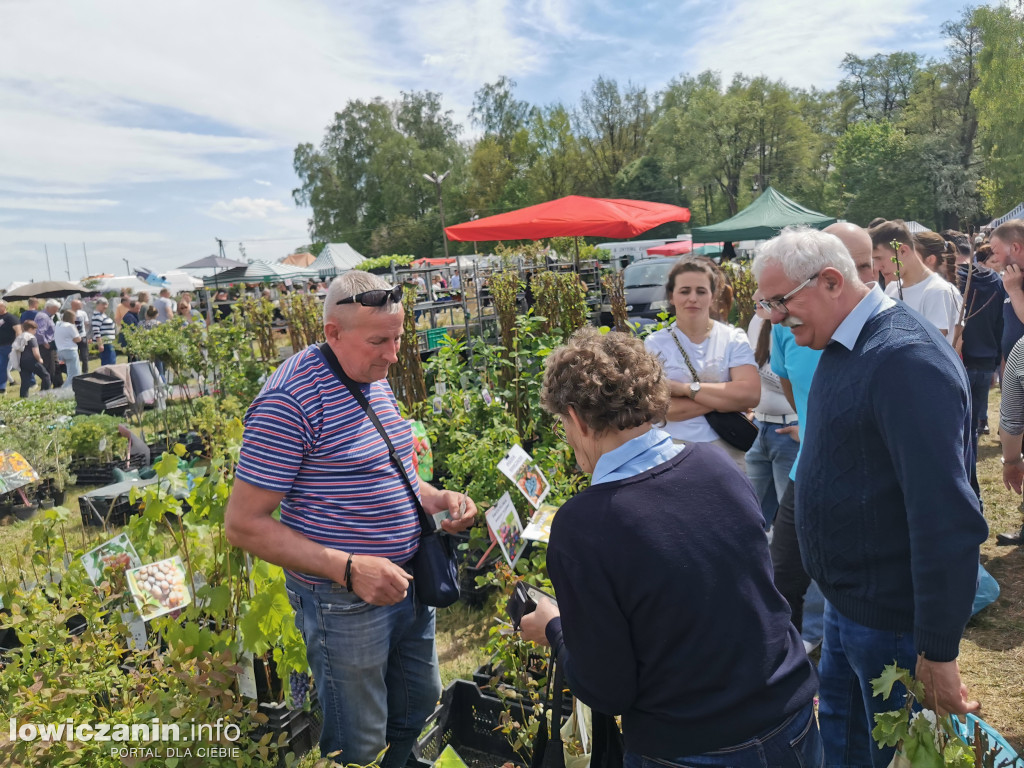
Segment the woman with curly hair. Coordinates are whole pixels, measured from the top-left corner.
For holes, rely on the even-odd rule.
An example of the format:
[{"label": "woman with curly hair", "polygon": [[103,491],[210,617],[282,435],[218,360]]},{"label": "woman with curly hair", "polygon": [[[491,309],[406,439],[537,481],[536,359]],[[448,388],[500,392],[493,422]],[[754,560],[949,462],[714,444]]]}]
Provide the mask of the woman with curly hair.
[{"label": "woman with curly hair", "polygon": [[543,407],[556,416],[581,468],[592,475],[591,486],[564,504],[553,520],[546,562],[559,604],[545,600],[521,621],[524,638],[553,647],[573,693],[599,713],[622,716],[626,768],[661,768],[677,766],[822,766],[824,758],[812,703],[818,681],[784,599],[775,588],[760,508],[749,483],[733,463],[721,460],[721,452],[702,443],[678,444],[662,429],[670,402],[669,384],[659,360],[632,336],[583,328],[547,358],[541,397]]}]

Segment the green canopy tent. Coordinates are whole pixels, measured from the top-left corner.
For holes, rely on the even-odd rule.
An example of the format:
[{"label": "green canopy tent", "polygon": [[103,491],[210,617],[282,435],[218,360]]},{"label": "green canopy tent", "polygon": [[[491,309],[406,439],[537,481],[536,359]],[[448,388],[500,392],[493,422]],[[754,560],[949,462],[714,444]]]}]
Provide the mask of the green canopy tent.
[{"label": "green canopy tent", "polygon": [[820,229],[836,222],[836,218],[805,208],[769,186],[751,205],[730,218],[715,224],[693,229],[693,243],[724,242],[747,240],[762,240],[774,237],[787,225],[806,225]]}]

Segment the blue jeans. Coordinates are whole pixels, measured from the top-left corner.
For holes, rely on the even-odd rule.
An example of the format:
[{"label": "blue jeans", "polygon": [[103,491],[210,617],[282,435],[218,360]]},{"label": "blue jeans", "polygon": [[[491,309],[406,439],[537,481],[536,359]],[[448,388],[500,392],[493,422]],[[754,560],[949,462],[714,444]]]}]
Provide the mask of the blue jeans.
[{"label": "blue jeans", "polygon": [[102,366],[116,364],[116,352],[113,343],[104,343],[100,355],[100,361]]},{"label": "blue jeans", "polygon": [[9,360],[12,348],[11,344],[0,345],[0,392],[5,392],[8,380],[8,370]]},{"label": "blue jeans", "polygon": [[442,692],[434,638],[434,609],[419,603],[412,583],[404,600],[394,606],[371,606],[338,584],[308,585],[288,576],[287,583],[288,598],[296,614],[295,623],[306,642],[307,654],[324,717],[320,745],[322,756],[341,750],[336,760],[343,764],[369,765],[389,745],[380,768],[403,768],[426,719],[433,711]]},{"label": "blue jeans", "polygon": [[81,375],[81,364],[77,347],[73,349],[63,350],[57,350],[57,357],[65,363],[66,371],[66,378],[61,388],[71,388],[72,384],[72,379],[77,376]]},{"label": "blue jeans", "polygon": [[912,632],[904,633],[871,629],[845,618],[826,600],[824,619],[824,637],[819,668],[819,706],[818,715],[827,764],[855,768],[887,768],[893,757],[896,748],[879,749],[871,737],[875,714],[894,710],[904,705],[905,691],[901,685],[894,687],[892,696],[887,700],[872,695],[871,680],[880,676],[884,666],[895,663],[913,672],[917,666]]},{"label": "blue jeans", "polygon": [[746,455],[746,472],[754,488],[760,502],[766,530],[771,527],[784,491],[789,481],[789,474],[799,449],[799,443],[786,434],[777,434],[776,430],[786,425],[765,423],[754,418],[753,422],[759,431],[754,443]]},{"label": "blue jeans", "polygon": [[988,401],[994,369],[988,370],[970,368],[966,370],[971,392],[973,431],[973,440],[975,459],[977,461],[977,446],[980,426],[988,423]]},{"label": "blue jeans", "polygon": [[825,762],[818,727],[814,717],[813,704],[809,703],[769,732],[736,745],[695,756],[682,757],[669,760],[645,757],[627,750],[624,756],[623,768],[688,768],[700,766],[724,766],[730,768],[824,768]]}]

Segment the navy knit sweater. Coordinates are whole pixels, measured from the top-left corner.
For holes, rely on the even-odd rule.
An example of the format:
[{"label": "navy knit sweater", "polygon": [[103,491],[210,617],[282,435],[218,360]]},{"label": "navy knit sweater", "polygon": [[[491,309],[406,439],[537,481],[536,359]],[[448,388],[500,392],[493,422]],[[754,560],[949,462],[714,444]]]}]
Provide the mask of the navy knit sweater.
[{"label": "navy knit sweater", "polygon": [[693,444],[668,461],[634,477],[592,486],[563,505],[553,522],[546,562],[562,615],[547,625],[548,640],[560,653],[572,692],[597,711],[621,716],[626,748],[643,755],[671,759],[735,745],[774,727],[811,701],[818,683],[784,599],[775,588],[759,504],[748,481],[717,446]]},{"label": "navy knit sweater", "polygon": [[969,617],[976,588],[980,546],[988,530],[968,480],[967,465],[972,462],[970,394],[965,370],[948,342],[918,314],[898,303],[866,321],[853,350],[832,342],[822,353],[811,387],[796,486],[796,525],[805,567],[837,610],[849,619],[874,629],[913,632],[916,650],[935,662],[956,659],[961,635]]}]

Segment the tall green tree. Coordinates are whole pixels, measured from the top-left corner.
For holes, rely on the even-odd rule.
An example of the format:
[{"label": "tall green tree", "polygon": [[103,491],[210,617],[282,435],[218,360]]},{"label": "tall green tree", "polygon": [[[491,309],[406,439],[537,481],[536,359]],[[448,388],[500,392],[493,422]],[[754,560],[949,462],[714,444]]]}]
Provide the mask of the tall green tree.
[{"label": "tall green tree", "polygon": [[863,58],[847,52],[840,67],[847,73],[839,86],[842,92],[853,98],[851,118],[855,120],[896,120],[909,101],[917,74],[920,70],[922,61],[920,55],[910,52],[899,51],[888,54],[877,54],[868,58]]},{"label": "tall green tree", "polygon": [[555,199],[572,194],[579,194],[582,187],[581,178],[583,161],[581,148],[573,129],[569,110],[560,103],[538,108],[531,109],[529,121],[530,141],[536,152],[536,159],[527,172],[530,203],[537,203]]},{"label": "tall green tree", "polygon": [[529,104],[514,97],[515,82],[502,76],[497,82],[486,85],[476,92],[470,120],[485,132],[472,150],[469,168],[469,184],[467,192],[467,206],[476,213],[485,215],[523,206],[528,203],[528,185],[526,173],[536,156],[536,151],[531,141],[528,121],[530,110]]},{"label": "tall green tree", "polygon": [[1024,200],[1024,113],[1019,100],[1024,90],[1024,10],[1018,3],[1016,11],[1005,5],[1000,7],[983,6],[974,11],[973,21],[980,30],[982,47],[979,58],[979,84],[975,94],[981,141],[985,155],[983,192],[989,213],[999,215]]},{"label": "tall green tree", "polygon": [[449,112],[442,108],[439,94],[428,92],[408,92],[390,103],[380,99],[350,101],[329,126],[319,147],[301,143],[294,152],[293,165],[302,185],[292,192],[297,204],[311,207],[310,234],[316,242],[344,241],[370,256],[394,252],[388,232],[402,231],[400,241],[418,255],[430,255],[441,239],[439,224],[435,234],[409,224],[436,210],[436,187],[422,178],[425,173],[453,170],[445,189],[458,193],[465,176],[465,151],[458,139],[460,129]]},{"label": "tall green tree", "polygon": [[583,169],[585,189],[581,193],[606,198],[613,193],[615,180],[620,171],[646,153],[649,132],[654,121],[654,108],[645,88],[629,84],[621,90],[615,80],[598,77],[589,90],[582,94],[579,106],[573,116],[573,126],[585,163]]}]

